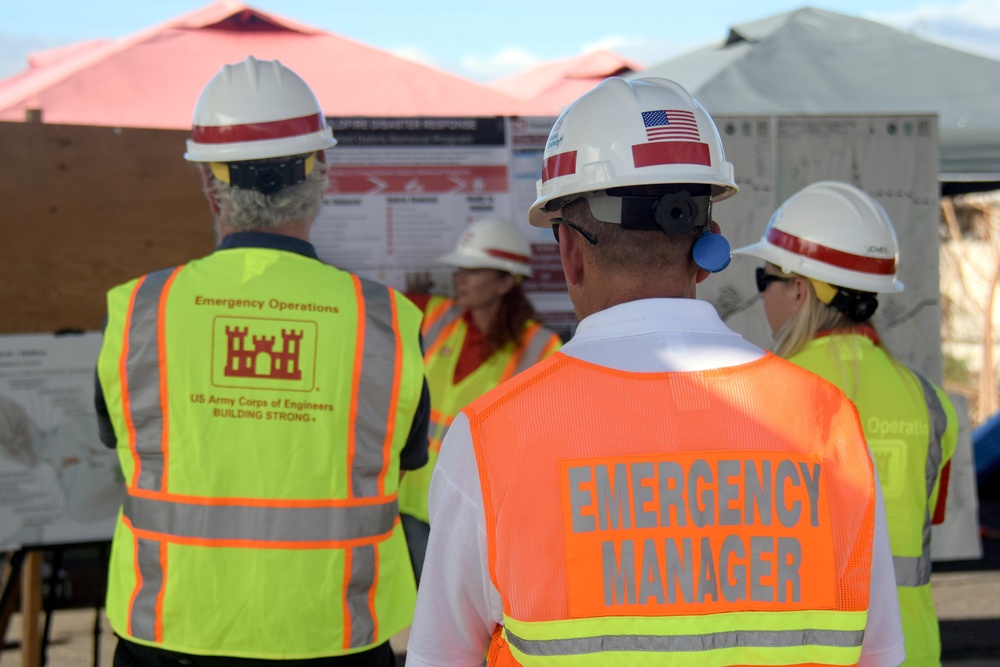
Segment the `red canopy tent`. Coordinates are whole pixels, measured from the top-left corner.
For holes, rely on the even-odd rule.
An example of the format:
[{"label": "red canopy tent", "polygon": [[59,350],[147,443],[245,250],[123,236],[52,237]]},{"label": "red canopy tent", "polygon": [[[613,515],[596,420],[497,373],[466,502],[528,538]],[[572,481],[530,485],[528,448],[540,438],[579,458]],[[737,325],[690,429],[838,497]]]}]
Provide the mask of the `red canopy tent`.
[{"label": "red canopy tent", "polygon": [[487,84],[494,90],[524,100],[527,104],[532,115],[558,115],[564,107],[595,86],[605,78],[640,71],[643,66],[605,50],[598,50],[570,58],[547,62]]},{"label": "red canopy tent", "polygon": [[315,91],[327,116],[486,116],[523,114],[524,102],[471,81],[358,42],[253,9],[235,0],[220,0],[201,9],[122,39],[84,42],[32,55],[28,70],[0,82],[0,120],[19,121],[39,114],[46,123],[105,126],[177,129],[190,127],[193,107],[203,86],[224,64],[237,62],[249,55],[268,60],[277,59],[300,74]]}]

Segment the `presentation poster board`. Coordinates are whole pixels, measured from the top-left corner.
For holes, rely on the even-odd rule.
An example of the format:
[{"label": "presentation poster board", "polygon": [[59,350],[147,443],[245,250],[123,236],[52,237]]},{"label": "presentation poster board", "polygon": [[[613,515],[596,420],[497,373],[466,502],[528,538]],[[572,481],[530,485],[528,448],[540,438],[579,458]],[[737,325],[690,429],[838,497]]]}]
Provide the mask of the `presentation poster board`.
[{"label": "presentation poster board", "polygon": [[[543,321],[568,336],[576,325],[551,232],[528,226],[526,213],[534,200],[544,148],[554,117],[478,118],[331,118],[338,145],[327,152],[332,184],[312,238],[324,260],[405,291],[451,292],[451,270],[437,260],[453,246],[466,225],[481,216],[496,215],[514,221],[532,246],[534,276],[524,284]],[[716,118],[727,157],[734,165],[740,194],[715,206],[715,217],[734,248],[759,240],[773,210],[792,193],[817,180],[832,179],[856,183],[879,200],[893,219],[900,242],[903,293],[883,296],[874,320],[888,346],[899,358],[939,382],[942,376],[937,242],[939,193],[937,119],[930,115],[877,115],[869,116],[757,116]],[[727,324],[763,348],[772,340],[750,276],[757,260],[738,256],[728,269],[699,285],[699,297],[713,303]]]},{"label": "presentation poster board", "polygon": [[331,185],[311,237],[322,260],[407,292],[451,293],[453,268],[442,264],[438,258],[451,251],[466,226],[480,217],[494,216],[513,221],[533,249],[533,275],[524,286],[545,323],[569,336],[575,321],[551,231],[531,228],[525,214],[535,197],[535,183],[540,173],[545,142],[554,118],[338,118],[330,119],[338,145],[327,152]]},{"label": "presentation poster board", "polygon": [[449,251],[465,226],[476,218],[489,215],[509,218],[512,212],[509,187],[509,164],[504,118],[340,118],[331,120],[338,145],[327,153],[331,188],[311,237],[322,259],[400,289],[428,285],[436,291],[448,289],[451,272],[436,259]]},{"label": "presentation poster board", "polygon": [[124,496],[124,482],[115,451],[100,443],[94,407],[95,367],[101,341],[100,333],[61,335],[0,335],[0,550],[111,539],[116,514]]}]

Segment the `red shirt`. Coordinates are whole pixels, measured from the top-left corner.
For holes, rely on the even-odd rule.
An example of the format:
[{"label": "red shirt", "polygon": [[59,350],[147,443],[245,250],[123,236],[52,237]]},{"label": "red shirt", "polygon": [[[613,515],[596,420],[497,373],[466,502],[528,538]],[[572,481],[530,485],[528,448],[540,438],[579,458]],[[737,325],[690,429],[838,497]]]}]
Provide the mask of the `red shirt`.
[{"label": "red shirt", "polygon": [[[467,328],[456,366],[453,381],[456,384],[480,367],[484,361],[483,352],[486,343],[485,335],[475,324],[470,311],[466,310],[463,315]],[[432,295],[424,293],[407,293],[406,296],[422,310],[426,312],[426,308]]]}]

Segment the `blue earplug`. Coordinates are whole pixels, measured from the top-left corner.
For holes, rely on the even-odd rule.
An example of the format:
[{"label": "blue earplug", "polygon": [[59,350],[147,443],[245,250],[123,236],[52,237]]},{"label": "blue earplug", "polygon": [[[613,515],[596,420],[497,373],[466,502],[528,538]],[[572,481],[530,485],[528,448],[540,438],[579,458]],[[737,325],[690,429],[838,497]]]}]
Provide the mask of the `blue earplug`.
[{"label": "blue earplug", "polygon": [[724,236],[707,231],[695,242],[692,252],[694,260],[699,267],[713,273],[723,271],[731,263],[731,245]]}]

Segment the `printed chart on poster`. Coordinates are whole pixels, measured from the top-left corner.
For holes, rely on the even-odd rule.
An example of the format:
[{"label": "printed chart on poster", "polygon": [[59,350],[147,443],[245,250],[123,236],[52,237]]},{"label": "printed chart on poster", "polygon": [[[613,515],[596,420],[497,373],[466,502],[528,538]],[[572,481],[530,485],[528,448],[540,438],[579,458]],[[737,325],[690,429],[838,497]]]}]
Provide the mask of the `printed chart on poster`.
[{"label": "printed chart on poster", "polygon": [[338,118],[330,120],[339,145],[327,152],[331,185],[311,237],[322,260],[407,292],[425,289],[440,293],[450,290],[451,271],[436,260],[451,249],[466,225],[477,218],[489,215],[511,216],[505,124],[504,118]]},{"label": "printed chart on poster", "polygon": [[566,287],[557,245],[550,229],[533,228],[528,222],[528,211],[536,199],[536,185],[542,173],[543,156],[549,132],[556,119],[552,117],[520,117],[510,119],[508,130],[510,153],[510,190],[514,212],[513,219],[521,232],[531,245],[533,275],[525,283],[525,290],[536,308],[543,323],[567,338],[571,336],[577,321]]},{"label": "printed chart on poster", "polygon": [[76,335],[0,335],[0,550],[111,539],[116,515],[124,496],[124,481],[115,451],[100,443],[93,405],[95,368],[101,340],[99,332]]},{"label": "printed chart on poster", "polygon": [[525,283],[525,289],[546,324],[568,331],[575,321],[566,292],[557,251],[550,231],[533,228],[527,224],[527,210],[535,198],[535,183],[541,173],[542,153],[553,118],[334,118],[330,121],[339,145],[327,152],[331,184],[311,237],[322,260],[404,291],[450,294],[453,269],[440,263],[439,258],[451,250],[464,228],[479,217],[496,216],[513,221],[532,247],[534,276]]}]

